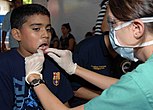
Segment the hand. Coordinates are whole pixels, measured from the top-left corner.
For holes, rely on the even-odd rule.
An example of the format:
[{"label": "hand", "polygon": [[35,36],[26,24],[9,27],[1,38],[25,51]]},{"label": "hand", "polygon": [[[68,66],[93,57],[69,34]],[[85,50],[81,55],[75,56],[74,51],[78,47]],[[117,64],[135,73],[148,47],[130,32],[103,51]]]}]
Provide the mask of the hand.
[{"label": "hand", "polygon": [[72,59],[72,55],[71,51],[67,50],[60,50],[52,48],[49,48],[44,51],[47,53],[48,57],[49,56],[55,60],[58,64],[60,67],[61,67],[70,75],[74,74],[77,67],[77,64],[75,63],[73,63]]},{"label": "hand", "polygon": [[31,74],[35,75],[38,74],[36,75],[40,75],[41,80],[42,78],[42,76],[41,72],[43,67],[44,59],[44,55],[42,50],[37,50],[37,53],[34,54],[30,56],[25,58],[25,65],[26,75],[25,80],[29,85],[29,78],[30,80],[29,76],[33,75]]}]

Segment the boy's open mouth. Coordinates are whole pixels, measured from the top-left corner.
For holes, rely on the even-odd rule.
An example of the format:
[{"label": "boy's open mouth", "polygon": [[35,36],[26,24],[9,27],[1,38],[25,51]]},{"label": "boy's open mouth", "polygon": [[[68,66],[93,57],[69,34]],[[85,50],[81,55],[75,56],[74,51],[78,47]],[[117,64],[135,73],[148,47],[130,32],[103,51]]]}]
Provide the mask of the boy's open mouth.
[{"label": "boy's open mouth", "polygon": [[42,43],[44,44],[41,44],[38,48],[44,51],[48,48],[49,48],[48,44],[46,43]]}]

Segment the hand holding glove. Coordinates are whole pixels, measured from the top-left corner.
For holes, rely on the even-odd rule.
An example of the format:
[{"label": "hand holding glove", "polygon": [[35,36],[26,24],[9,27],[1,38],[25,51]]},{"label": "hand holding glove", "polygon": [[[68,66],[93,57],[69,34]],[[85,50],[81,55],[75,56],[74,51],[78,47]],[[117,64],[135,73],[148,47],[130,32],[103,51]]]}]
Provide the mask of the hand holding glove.
[{"label": "hand holding glove", "polygon": [[27,80],[29,76],[29,75],[33,74],[37,74],[41,76],[40,77],[42,80],[42,76],[41,72],[43,67],[44,59],[44,54],[42,50],[37,50],[37,53],[34,53],[34,54],[30,56],[25,58],[25,65],[26,75],[25,80],[29,85],[29,81]]},{"label": "hand holding glove", "polygon": [[49,48],[44,51],[48,54],[47,55],[49,56],[55,60],[57,62],[60,67],[61,67],[70,75],[74,74],[77,67],[77,64],[75,63],[73,63],[72,59],[72,55],[71,51],[67,50],[60,50],[53,48]]}]

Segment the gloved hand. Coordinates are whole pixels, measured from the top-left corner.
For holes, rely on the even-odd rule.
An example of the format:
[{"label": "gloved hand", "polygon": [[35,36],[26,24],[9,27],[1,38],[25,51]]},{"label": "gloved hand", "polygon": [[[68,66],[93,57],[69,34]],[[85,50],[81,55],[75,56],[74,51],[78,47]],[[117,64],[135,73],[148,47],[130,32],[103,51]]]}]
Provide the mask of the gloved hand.
[{"label": "gloved hand", "polygon": [[36,74],[40,75],[41,80],[42,79],[42,75],[41,72],[43,67],[44,59],[44,54],[42,50],[37,50],[37,53],[34,53],[34,54],[30,56],[25,58],[25,65],[26,75],[25,80],[29,85],[28,79],[27,81],[28,76],[32,74]]},{"label": "gloved hand", "polygon": [[70,75],[74,74],[77,67],[77,64],[75,63],[73,63],[72,59],[72,55],[71,51],[67,50],[60,50],[53,48],[49,48],[44,51],[48,54],[47,55],[49,56],[55,60],[57,62],[60,67],[61,67]]}]

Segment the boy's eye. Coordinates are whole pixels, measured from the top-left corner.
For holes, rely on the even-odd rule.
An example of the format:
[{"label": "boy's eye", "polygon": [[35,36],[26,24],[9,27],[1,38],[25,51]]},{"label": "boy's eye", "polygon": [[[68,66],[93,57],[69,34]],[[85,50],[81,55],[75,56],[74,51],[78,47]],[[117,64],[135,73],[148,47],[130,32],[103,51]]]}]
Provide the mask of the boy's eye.
[{"label": "boy's eye", "polygon": [[33,28],[33,30],[38,31],[41,29],[39,28]]},{"label": "boy's eye", "polygon": [[51,32],[51,28],[46,28],[47,33],[48,32]]}]

